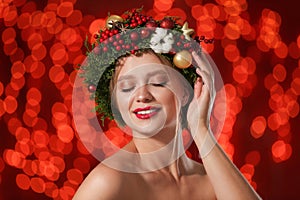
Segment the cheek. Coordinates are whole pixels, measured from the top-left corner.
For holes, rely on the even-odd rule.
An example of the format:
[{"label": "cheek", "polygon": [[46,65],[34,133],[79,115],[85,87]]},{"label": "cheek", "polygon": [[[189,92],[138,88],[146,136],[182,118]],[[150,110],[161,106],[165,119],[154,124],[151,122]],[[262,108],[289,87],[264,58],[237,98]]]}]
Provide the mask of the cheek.
[{"label": "cheek", "polygon": [[170,110],[175,112],[177,108],[176,109],[177,101],[176,95],[174,95],[174,93],[169,90],[167,91],[165,91],[160,94],[160,99],[162,104],[163,104]]},{"label": "cheek", "polygon": [[118,97],[115,102],[116,102],[117,107],[121,114],[126,114],[124,113],[129,111],[128,110],[130,106],[129,107],[131,100],[131,94],[123,93],[121,92],[117,92],[116,95]]}]

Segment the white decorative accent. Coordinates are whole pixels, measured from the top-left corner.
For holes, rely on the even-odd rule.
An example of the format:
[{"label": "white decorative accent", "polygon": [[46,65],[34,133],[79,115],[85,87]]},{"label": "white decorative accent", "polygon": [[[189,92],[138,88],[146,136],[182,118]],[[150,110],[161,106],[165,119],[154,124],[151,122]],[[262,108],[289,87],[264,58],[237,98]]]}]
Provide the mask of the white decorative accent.
[{"label": "white decorative accent", "polygon": [[166,29],[160,28],[156,28],[156,30],[154,34],[152,36],[150,42],[150,46],[156,54],[157,53],[169,53],[172,47],[172,45],[174,42],[173,35],[172,33],[168,33],[168,30]]}]

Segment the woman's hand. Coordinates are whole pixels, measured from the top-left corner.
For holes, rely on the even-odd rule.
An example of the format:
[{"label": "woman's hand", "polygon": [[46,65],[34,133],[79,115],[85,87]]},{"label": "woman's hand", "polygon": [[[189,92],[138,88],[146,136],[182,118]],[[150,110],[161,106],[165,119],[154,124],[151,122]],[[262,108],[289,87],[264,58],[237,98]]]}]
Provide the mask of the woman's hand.
[{"label": "woman's hand", "polygon": [[207,138],[208,135],[211,134],[210,125],[210,118],[213,105],[216,93],[214,85],[214,73],[212,68],[209,62],[204,54],[199,55],[192,51],[192,56],[196,63],[194,65],[197,67],[196,72],[199,76],[196,81],[194,87],[194,97],[189,107],[187,115],[188,124],[191,132],[199,149]]}]

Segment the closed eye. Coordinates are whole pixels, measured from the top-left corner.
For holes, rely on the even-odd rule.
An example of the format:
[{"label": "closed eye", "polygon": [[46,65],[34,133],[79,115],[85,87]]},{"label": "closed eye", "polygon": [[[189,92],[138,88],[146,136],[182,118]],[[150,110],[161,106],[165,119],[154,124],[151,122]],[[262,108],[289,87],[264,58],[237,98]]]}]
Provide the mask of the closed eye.
[{"label": "closed eye", "polygon": [[124,88],[120,90],[123,92],[128,92],[132,91],[135,87],[130,87],[132,88]]},{"label": "closed eye", "polygon": [[165,86],[167,82],[162,82],[164,83],[149,83],[153,86],[158,87],[164,87]]}]

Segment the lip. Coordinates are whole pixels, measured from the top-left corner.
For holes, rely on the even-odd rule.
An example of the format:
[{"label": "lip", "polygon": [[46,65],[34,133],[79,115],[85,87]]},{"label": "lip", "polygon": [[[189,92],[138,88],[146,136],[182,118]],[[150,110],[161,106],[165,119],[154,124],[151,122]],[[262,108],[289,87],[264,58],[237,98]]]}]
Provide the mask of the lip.
[{"label": "lip", "polygon": [[148,107],[138,108],[133,111],[133,112],[136,116],[137,118],[142,119],[148,119],[157,114],[160,109],[156,107],[150,106],[146,106]]}]

